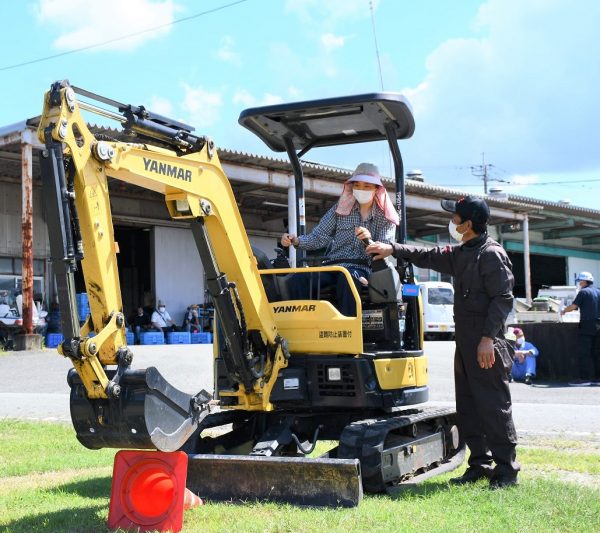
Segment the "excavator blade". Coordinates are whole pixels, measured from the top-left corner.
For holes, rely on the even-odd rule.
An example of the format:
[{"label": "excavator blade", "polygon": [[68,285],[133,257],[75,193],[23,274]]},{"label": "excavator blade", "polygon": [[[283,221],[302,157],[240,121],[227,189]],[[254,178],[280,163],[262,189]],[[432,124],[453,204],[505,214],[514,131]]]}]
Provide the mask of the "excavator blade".
[{"label": "excavator blade", "polygon": [[[162,451],[174,451],[179,449],[189,438],[209,411],[207,407],[211,396],[203,390],[195,397],[180,391],[169,384],[155,367],[144,369],[126,370],[120,380],[121,393],[117,399],[89,399],[80,378],[74,369],[70,370],[67,380],[71,388],[70,403],[71,416],[78,440],[85,446],[92,449],[111,448],[156,449]],[[106,374],[112,379],[114,371]]]},{"label": "excavator blade", "polygon": [[187,486],[191,491],[208,500],[229,501],[273,501],[297,505],[337,507],[355,507],[362,501],[363,492],[360,471],[360,463],[358,459],[340,459],[292,457],[272,457],[229,455],[196,454],[189,456],[187,480]]}]

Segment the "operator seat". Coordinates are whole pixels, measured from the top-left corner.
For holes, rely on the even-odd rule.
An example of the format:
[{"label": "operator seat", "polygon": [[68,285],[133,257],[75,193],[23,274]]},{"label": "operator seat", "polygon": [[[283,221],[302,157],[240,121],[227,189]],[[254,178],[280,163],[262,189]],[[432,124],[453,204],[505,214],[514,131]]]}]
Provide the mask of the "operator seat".
[{"label": "operator seat", "polygon": [[[290,275],[274,275],[266,274],[261,276],[263,286],[269,302],[283,301],[289,299],[286,282]],[[252,250],[257,262],[257,266],[259,270],[267,270],[275,268],[284,268],[289,267],[289,263],[283,261],[280,253],[280,249],[274,249],[278,254],[277,259],[271,260],[263,251],[256,247],[252,246]]]}]

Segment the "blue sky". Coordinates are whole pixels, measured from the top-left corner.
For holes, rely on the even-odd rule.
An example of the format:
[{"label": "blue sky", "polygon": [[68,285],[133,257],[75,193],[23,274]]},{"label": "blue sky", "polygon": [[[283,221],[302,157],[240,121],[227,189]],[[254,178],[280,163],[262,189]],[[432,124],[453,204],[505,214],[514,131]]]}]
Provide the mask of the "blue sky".
[{"label": "blue sky", "polygon": [[[194,16],[230,4],[236,0],[102,0],[38,0],[0,3],[0,16],[4,23],[0,41],[5,54],[0,62],[1,93],[0,127],[40,113],[43,93],[53,80],[67,78],[76,85],[123,102],[138,104],[194,125],[198,133],[211,136],[219,147],[276,156],[236,122],[241,110],[251,106],[380,91],[381,84],[375,48],[369,0],[249,0],[199,16]],[[555,201],[569,199],[574,204],[600,210],[600,38],[600,2],[593,0],[477,0],[445,1],[372,0],[384,90],[404,93],[412,104],[416,122],[415,136],[400,143],[407,170],[421,168],[427,182],[455,187],[470,193],[483,193],[482,179],[473,176],[471,167],[482,164],[483,153],[492,178],[503,180],[489,185],[503,187],[505,191]],[[390,173],[388,152],[381,143],[309,152],[307,159],[351,169],[365,159],[379,164],[384,175]],[[17,67],[15,65],[87,47],[82,51]],[[92,46],[135,33],[139,35],[98,47]]]}]

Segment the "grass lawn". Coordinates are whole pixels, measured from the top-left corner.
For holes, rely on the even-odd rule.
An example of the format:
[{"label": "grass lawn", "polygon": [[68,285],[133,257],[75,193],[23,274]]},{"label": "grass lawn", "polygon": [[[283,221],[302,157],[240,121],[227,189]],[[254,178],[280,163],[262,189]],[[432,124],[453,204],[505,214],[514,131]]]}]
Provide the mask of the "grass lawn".
[{"label": "grass lawn", "polygon": [[[184,531],[305,532],[367,531],[480,532],[600,531],[600,444],[560,440],[531,441],[519,448],[519,459],[523,467],[520,486],[506,490],[490,491],[484,481],[469,487],[450,487],[446,482],[454,473],[431,479],[416,489],[393,496],[367,496],[357,509],[307,509],[269,503],[225,504],[209,503],[184,513]],[[107,531],[106,527],[114,450],[90,451],[80,446],[70,425],[2,420],[0,424],[0,532],[88,532]]]}]

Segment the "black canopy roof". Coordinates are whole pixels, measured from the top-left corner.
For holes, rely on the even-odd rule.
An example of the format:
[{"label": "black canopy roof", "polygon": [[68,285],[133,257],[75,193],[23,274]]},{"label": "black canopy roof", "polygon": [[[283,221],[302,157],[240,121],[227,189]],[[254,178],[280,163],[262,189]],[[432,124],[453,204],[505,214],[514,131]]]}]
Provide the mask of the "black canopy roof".
[{"label": "black canopy roof", "polygon": [[386,123],[392,122],[397,140],[412,137],[415,126],[409,103],[403,96],[397,93],[371,93],[366,94],[260,107],[247,109],[240,114],[239,123],[261,138],[271,149],[277,152],[287,151],[284,138],[290,137],[295,149],[304,152],[313,147],[328,146],[382,140],[386,140]]}]

